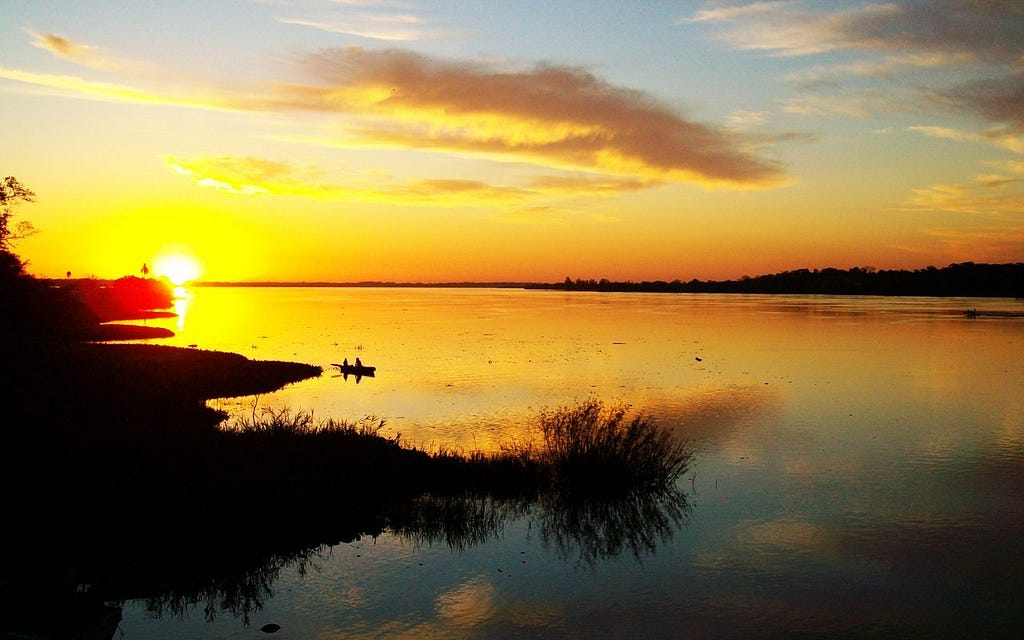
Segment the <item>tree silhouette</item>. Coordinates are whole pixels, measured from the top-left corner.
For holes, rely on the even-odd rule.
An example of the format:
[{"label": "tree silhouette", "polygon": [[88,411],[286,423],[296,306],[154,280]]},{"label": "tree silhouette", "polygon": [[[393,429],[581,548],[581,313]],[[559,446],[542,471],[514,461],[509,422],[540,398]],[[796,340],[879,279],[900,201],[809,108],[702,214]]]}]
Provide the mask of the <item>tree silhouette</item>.
[{"label": "tree silhouette", "polygon": [[34,202],[35,194],[12,176],[7,176],[0,184],[0,267],[6,272],[20,273],[23,268],[22,262],[13,251],[13,243],[36,232],[34,227],[29,221],[21,221],[16,225],[12,226],[12,221],[14,217],[13,208],[20,202]]},{"label": "tree silhouette", "polygon": [[15,228],[11,229],[11,221],[13,217],[13,208],[19,201],[32,202],[35,198],[35,194],[12,176],[7,176],[0,184],[0,250],[10,251],[12,242],[33,234],[37,231],[29,221],[21,221]]}]

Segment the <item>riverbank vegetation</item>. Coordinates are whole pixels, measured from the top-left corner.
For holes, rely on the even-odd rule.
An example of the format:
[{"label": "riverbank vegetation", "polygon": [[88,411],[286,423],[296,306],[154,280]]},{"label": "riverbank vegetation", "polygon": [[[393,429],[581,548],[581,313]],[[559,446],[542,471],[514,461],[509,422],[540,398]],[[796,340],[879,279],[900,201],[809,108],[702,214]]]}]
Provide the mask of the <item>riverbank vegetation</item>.
[{"label": "riverbank vegetation", "polygon": [[800,294],[966,297],[1024,297],[1024,263],[988,264],[965,262],[938,268],[933,266],[912,270],[881,270],[870,267],[801,269],[724,281],[677,280],[671,281],[617,281],[567,278],[561,283],[526,285],[527,288],[575,291],[689,293]]}]

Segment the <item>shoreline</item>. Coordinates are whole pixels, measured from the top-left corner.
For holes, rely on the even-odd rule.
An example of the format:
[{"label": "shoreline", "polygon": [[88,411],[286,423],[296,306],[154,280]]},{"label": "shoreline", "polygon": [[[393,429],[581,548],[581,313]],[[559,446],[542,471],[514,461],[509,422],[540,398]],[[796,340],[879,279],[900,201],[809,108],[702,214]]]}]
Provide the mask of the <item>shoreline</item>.
[{"label": "shoreline", "polygon": [[[121,325],[102,325],[88,336],[86,342],[42,340],[21,342],[9,349],[9,368],[17,375],[4,391],[8,408],[28,419],[55,418],[62,423],[86,421],[93,429],[115,428],[114,424],[133,422],[141,430],[165,427],[176,421],[186,420],[181,429],[212,427],[224,417],[204,404],[207,400],[271,392],[289,384],[321,375],[323,371],[319,366],[292,362],[252,360],[240,354],[161,345],[109,342],[164,337],[166,330],[125,324]],[[104,424],[104,419],[116,419],[111,423]]]}]

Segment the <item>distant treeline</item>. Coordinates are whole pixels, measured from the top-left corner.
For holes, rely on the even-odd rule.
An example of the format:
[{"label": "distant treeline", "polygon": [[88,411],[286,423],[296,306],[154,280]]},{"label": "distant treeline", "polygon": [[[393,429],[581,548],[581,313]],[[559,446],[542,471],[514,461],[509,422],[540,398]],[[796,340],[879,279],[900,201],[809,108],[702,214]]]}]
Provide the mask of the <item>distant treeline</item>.
[{"label": "distant treeline", "polygon": [[196,281],[189,286],[210,287],[247,287],[264,288],[268,287],[291,288],[295,287],[320,288],[523,288],[537,285],[533,283],[511,282],[470,282],[466,281],[429,283],[419,282],[373,281],[338,282],[334,281]]},{"label": "distant treeline", "polygon": [[1024,297],[1024,263],[980,264],[965,262],[938,268],[932,266],[915,270],[878,270],[871,267],[809,269],[802,269],[754,277],[744,276],[738,280],[710,281],[691,280],[623,282],[566,278],[562,283],[525,285],[529,288],[580,291],[696,293],[809,294],[907,296]]}]

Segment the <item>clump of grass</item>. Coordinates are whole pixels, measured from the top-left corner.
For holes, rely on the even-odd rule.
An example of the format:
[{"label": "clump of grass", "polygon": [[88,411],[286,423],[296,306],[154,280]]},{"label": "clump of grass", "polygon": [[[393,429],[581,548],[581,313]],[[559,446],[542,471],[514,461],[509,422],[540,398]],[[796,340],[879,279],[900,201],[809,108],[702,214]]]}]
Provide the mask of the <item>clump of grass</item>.
[{"label": "clump of grass", "polygon": [[393,482],[408,484],[406,490],[444,495],[469,491],[508,496],[536,495],[549,490],[576,495],[619,495],[639,491],[660,491],[672,487],[689,466],[691,455],[687,442],[675,440],[670,431],[658,427],[645,415],[631,412],[627,406],[607,406],[594,399],[574,406],[542,411],[539,416],[539,439],[509,444],[498,454],[468,453],[442,447],[431,453],[400,444],[400,434],[388,437],[380,434],[387,421],[370,415],[356,421],[315,418],[311,412],[266,409],[259,417],[237,419],[226,431],[273,455],[280,465],[290,451],[306,474],[337,468],[343,454],[347,468],[371,465],[378,474],[386,466]]},{"label": "clump of grass", "polygon": [[313,413],[301,411],[293,413],[288,407],[277,410],[266,408],[259,417],[246,418],[242,416],[226,429],[241,435],[292,436],[311,436],[336,434],[351,436],[376,437],[399,443],[402,434],[387,438],[379,434],[387,422],[385,418],[369,415],[355,421],[331,418],[321,419],[315,418]]},{"label": "clump of grass", "polygon": [[626,406],[605,407],[599,400],[588,400],[576,406],[540,412],[540,428],[543,446],[539,453],[528,447],[520,447],[521,455],[531,458],[538,457],[548,467],[554,484],[577,491],[631,491],[639,489],[661,489],[672,486],[688,467],[691,455],[687,442],[675,439],[669,431],[658,427],[645,414],[632,414]]}]

